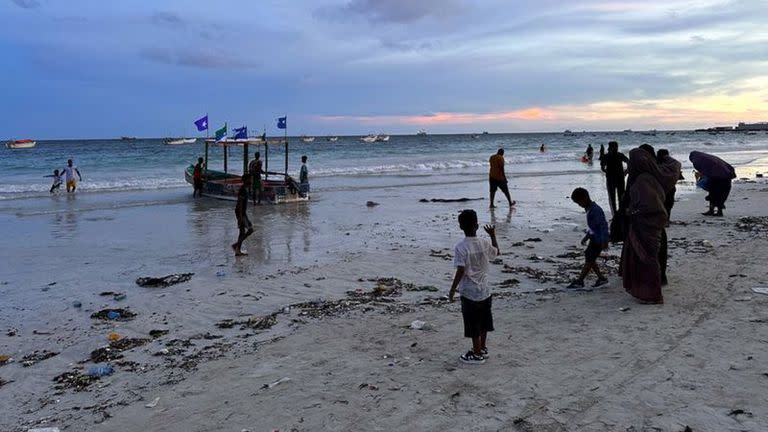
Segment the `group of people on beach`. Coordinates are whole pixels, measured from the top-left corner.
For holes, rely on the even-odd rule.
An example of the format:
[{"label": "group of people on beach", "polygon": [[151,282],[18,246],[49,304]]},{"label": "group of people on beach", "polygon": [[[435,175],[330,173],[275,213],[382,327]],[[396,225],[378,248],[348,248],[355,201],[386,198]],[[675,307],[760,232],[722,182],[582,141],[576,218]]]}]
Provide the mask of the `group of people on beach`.
[{"label": "group of people on beach", "polygon": [[[54,170],[52,175],[45,176],[53,179],[52,185],[49,191],[52,194],[59,191],[62,183],[62,176],[64,176],[66,183],[66,189],[68,193],[75,193],[77,186],[77,181],[82,181],[82,177],[80,172],[74,164],[72,159],[68,159],[67,164],[62,170],[56,169]],[[77,175],[77,179],[76,179],[75,175]]]},{"label": "group of people on beach", "polygon": [[[641,304],[663,304],[662,286],[667,284],[667,238],[666,229],[669,225],[678,180],[682,179],[681,163],[672,157],[666,149],[656,150],[647,143],[631,150],[628,157],[620,152],[616,141],[610,141],[607,153],[601,144],[600,155],[601,170],[605,173],[612,219],[610,226],[603,210],[591,197],[588,190],[579,186],[572,191],[571,200],[585,210],[588,228],[581,242],[586,248],[584,252],[584,264],[578,277],[568,285],[568,289],[582,289],[588,273],[594,273],[597,278],[592,287],[598,287],[608,283],[608,279],[600,270],[597,260],[610,243],[623,243],[619,271],[625,290]],[[472,349],[459,357],[461,361],[471,364],[484,363],[488,355],[487,333],[493,330],[490,290],[486,281],[490,261],[500,253],[494,226],[488,224],[484,228],[490,239],[477,238],[479,226],[476,211],[464,210],[458,216],[459,226],[466,237],[454,247],[455,274],[448,296],[451,302],[459,292],[464,326],[464,336],[472,339]],[[494,201],[496,190],[501,188],[511,208],[515,203],[509,195],[508,183],[504,169],[504,150],[500,149],[489,160],[490,207],[495,208]],[[716,179],[714,187],[706,177],[710,210],[703,215],[720,216],[730,189],[730,179]]]}]

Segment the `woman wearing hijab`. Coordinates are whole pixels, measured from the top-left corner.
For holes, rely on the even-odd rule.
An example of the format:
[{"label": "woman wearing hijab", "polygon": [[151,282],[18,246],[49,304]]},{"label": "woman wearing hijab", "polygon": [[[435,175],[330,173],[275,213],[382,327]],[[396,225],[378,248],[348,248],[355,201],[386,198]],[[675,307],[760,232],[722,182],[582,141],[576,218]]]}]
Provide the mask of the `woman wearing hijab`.
[{"label": "woman wearing hijab", "polygon": [[[661,177],[660,180],[665,193],[665,199],[664,204],[667,215],[667,219],[665,227],[669,225],[671,215],[671,211],[674,205],[674,199],[676,191],[676,184],[681,176],[681,163],[670,156],[668,150],[664,149],[660,149],[657,153],[657,161]],[[660,270],[661,276],[661,286],[667,285],[667,273],[666,275],[668,256],[668,249],[666,228],[662,232],[659,255]]]},{"label": "woman wearing hijab", "polygon": [[661,272],[659,257],[662,235],[667,219],[667,213],[664,205],[668,176],[664,175],[657,164],[654,151],[637,147],[629,152],[629,178],[628,203],[626,211],[628,226],[622,254],[622,265],[623,283],[625,290],[641,302],[647,304],[663,304],[661,288]]}]

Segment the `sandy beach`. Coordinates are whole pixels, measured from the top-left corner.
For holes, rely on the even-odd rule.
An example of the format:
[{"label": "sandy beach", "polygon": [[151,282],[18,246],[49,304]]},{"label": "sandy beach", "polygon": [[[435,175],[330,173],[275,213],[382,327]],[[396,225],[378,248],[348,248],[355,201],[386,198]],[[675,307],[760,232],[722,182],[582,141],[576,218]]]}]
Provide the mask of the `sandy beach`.
[{"label": "sandy beach", "polygon": [[[18,245],[18,253],[5,262],[0,293],[4,299],[0,353],[12,358],[0,367],[3,430],[22,431],[41,426],[70,431],[351,430],[388,430],[647,431],[756,431],[768,428],[766,295],[750,290],[767,284],[762,254],[768,232],[765,182],[737,182],[725,219],[705,219],[703,194],[689,190],[680,194],[669,233],[671,270],[664,306],[641,306],[624,292],[615,272],[619,250],[612,246],[601,261],[612,273],[608,287],[575,292],[563,289],[581,263],[580,232],[585,223],[583,213],[565,198],[546,192],[548,179],[515,179],[517,210],[487,210],[487,200],[461,203],[420,203],[419,198],[482,197],[482,181],[459,181],[439,197],[433,187],[396,187],[365,192],[331,191],[305,207],[274,207],[259,216],[266,222],[246,245],[250,255],[240,260],[220,253],[235,236],[234,224],[215,222],[231,218],[232,207],[204,199],[190,204],[186,196],[165,192],[148,211],[145,193],[120,197],[120,209],[104,207],[103,198],[78,196],[78,211],[49,213],[28,206],[3,212],[4,223],[17,226],[3,241]],[[489,336],[490,359],[485,365],[467,366],[457,361],[470,342],[462,337],[459,305],[444,300],[452,275],[451,248],[461,237],[454,215],[467,206],[478,210],[481,222],[496,223],[503,255],[492,266],[496,331]],[[191,281],[164,288],[143,288],[134,284],[137,277],[193,272]],[[113,321],[91,318],[92,314],[119,307],[137,316]],[[109,363],[116,372],[96,380],[82,375],[91,367]],[[24,261],[43,253],[51,257],[44,273]],[[61,238],[55,245],[43,240],[41,219]],[[599,190],[599,176],[582,177],[592,190]],[[168,222],[181,214],[186,218],[181,226]],[[427,323],[419,330],[410,327],[416,320]],[[117,226],[122,231],[111,239],[107,234]],[[110,344],[110,332],[124,338]],[[367,207],[363,196],[379,204]]]}]

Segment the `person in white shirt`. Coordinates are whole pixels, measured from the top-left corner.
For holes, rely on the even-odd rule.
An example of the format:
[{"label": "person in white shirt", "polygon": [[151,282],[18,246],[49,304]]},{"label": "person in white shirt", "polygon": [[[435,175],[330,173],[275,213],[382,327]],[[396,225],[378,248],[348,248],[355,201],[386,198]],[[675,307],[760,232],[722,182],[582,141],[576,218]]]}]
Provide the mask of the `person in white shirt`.
[{"label": "person in white shirt", "polygon": [[75,172],[81,182],[82,181],[82,177],[77,167],[73,165],[73,160],[69,159],[67,163],[67,167],[64,168],[64,172],[66,180],[66,186],[67,192],[75,192],[77,184],[77,182],[75,179]]},{"label": "person in white shirt", "polygon": [[489,267],[489,261],[500,254],[495,234],[495,226],[485,224],[484,229],[489,236],[491,240],[478,238],[476,234],[479,228],[477,216],[475,210],[465,210],[460,213],[458,219],[460,227],[465,233],[465,238],[455,246],[454,263],[456,271],[448,298],[452,302],[458,289],[460,296],[464,326],[464,336],[472,339],[472,349],[459,357],[461,361],[471,364],[483,364],[488,354],[486,343],[487,339],[487,332],[494,330],[491,308],[492,297],[486,280]]}]

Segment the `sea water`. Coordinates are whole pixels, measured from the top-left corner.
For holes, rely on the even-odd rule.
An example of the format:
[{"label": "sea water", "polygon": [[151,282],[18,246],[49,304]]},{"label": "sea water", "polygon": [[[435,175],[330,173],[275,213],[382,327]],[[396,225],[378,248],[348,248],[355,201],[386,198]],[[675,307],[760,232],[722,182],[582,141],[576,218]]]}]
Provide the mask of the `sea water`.
[{"label": "sea water", "polygon": [[[288,174],[298,177],[301,155],[308,156],[313,191],[394,185],[451,182],[459,180],[465,176],[472,178],[486,176],[489,157],[499,148],[505,148],[506,169],[509,176],[536,176],[566,174],[599,174],[599,166],[583,164],[580,159],[589,143],[593,146],[596,159],[601,145],[611,140],[618,141],[623,152],[644,143],[669,150],[672,156],[681,161],[686,171],[691,170],[687,157],[690,151],[698,150],[717,154],[737,167],[751,167],[758,172],[768,154],[768,134],[725,133],[716,135],[698,132],[660,132],[654,136],[620,132],[578,133],[570,136],[561,133],[461,135],[393,136],[388,143],[362,143],[358,137],[339,137],[338,142],[329,142],[320,136],[313,143],[304,143],[296,138],[289,138]],[[202,140],[190,145],[164,145],[161,139],[138,139],[133,141],[111,140],[85,140],[39,141],[34,149],[14,150],[1,148],[0,156],[0,200],[43,197],[48,195],[51,179],[43,177],[64,168],[68,159],[73,159],[84,178],[77,186],[80,193],[153,190],[191,187],[184,181],[184,169],[205,153]],[[275,172],[285,172],[285,158],[282,146],[270,146],[268,169]],[[229,172],[242,173],[242,149],[233,147],[229,156]],[[223,150],[211,145],[209,169],[223,170]],[[543,153],[538,150],[543,143],[547,149]],[[251,146],[251,156],[257,149]]]}]

